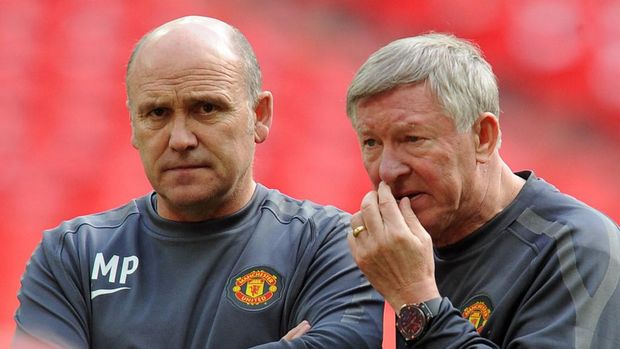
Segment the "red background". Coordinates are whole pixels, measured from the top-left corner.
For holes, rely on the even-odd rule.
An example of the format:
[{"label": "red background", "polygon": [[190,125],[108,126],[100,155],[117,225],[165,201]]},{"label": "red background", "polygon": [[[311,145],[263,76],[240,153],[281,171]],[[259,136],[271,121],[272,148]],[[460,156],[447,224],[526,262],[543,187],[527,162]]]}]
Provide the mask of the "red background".
[{"label": "red background", "polygon": [[78,0],[70,1],[36,0],[0,1],[0,204],[0,240],[2,244],[0,270],[0,347],[6,347],[10,340],[20,275],[43,230],[72,217],[118,206],[149,191],[136,151],[130,146],[129,116],[125,108],[124,66],[134,44],[145,32],[170,19],[191,14],[208,15],[229,22],[243,31],[255,48],[264,76],[264,88],[273,92],[275,99],[275,121],[267,142],[259,146],[255,168],[258,181],[289,194],[355,211],[363,194],[370,188],[361,163],[358,147],[344,111],[346,89],[354,73],[369,54],[393,39],[429,31],[449,31],[478,42],[499,76],[504,140],[501,153],[514,170],[529,168],[564,191],[620,221],[620,206],[615,203],[620,194],[620,49],[620,4],[616,1],[562,0],[533,1],[467,0],[351,0],[279,1],[228,0],[214,1]]}]

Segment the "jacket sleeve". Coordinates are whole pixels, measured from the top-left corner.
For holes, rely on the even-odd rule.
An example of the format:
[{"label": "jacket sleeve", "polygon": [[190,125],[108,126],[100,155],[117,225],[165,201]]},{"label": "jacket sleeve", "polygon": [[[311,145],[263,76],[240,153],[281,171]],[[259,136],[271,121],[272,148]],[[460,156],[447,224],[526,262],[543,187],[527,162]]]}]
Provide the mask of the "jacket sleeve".
[{"label": "jacket sleeve", "polygon": [[71,264],[69,259],[78,259],[77,255],[71,255],[71,248],[62,244],[64,236],[57,231],[49,231],[44,233],[44,238],[35,250],[28,263],[21,281],[21,287],[18,294],[19,306],[15,314],[16,330],[12,344],[12,348],[39,348],[43,347],[58,348],[87,348],[89,341],[88,337],[87,306],[81,291],[81,278],[78,272],[79,264]]},{"label": "jacket sleeve", "polygon": [[308,320],[312,327],[306,334],[294,340],[288,341],[282,340],[257,346],[254,349],[305,348],[373,349],[381,348],[382,332],[383,300],[363,275],[354,262],[349,250],[346,238],[349,229],[348,216],[340,215],[337,223],[319,225],[312,221],[319,236],[325,237],[318,240],[318,245],[303,277],[302,285],[288,325],[289,329],[294,327],[303,320]]},{"label": "jacket sleeve", "polygon": [[[544,349],[565,348],[618,348],[620,344],[617,316],[620,312],[620,232],[614,223],[605,219],[602,225],[596,221],[590,222],[589,229],[549,223],[544,232],[554,240],[533,261],[526,273],[532,275],[530,281],[512,280],[520,300],[510,309],[497,310],[492,314],[480,336],[474,328],[447,299],[443,300],[440,314],[434,321],[429,332],[415,345],[409,347],[433,349],[438,348],[528,348]],[[401,348],[408,347],[401,338]],[[493,338],[492,342],[484,337]]]}]

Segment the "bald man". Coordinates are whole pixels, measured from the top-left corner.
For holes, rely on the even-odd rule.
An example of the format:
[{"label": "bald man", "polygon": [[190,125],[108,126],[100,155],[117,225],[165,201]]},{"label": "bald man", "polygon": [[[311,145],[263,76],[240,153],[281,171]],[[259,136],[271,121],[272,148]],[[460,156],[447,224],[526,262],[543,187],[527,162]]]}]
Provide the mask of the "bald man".
[{"label": "bald man", "polygon": [[119,348],[380,348],[382,300],[357,268],[348,250],[346,239],[350,217],[336,208],[294,199],[254,182],[252,168],[255,146],[267,138],[272,120],[272,94],[261,90],[261,74],[251,46],[238,30],[213,18],[184,17],[165,24],[142,37],[131,56],[126,74],[127,104],[131,114],[132,144],[138,151],[153,192],[113,210],[73,219],[45,232],[25,271],[19,296],[20,305],[15,316],[17,328],[13,347]]}]

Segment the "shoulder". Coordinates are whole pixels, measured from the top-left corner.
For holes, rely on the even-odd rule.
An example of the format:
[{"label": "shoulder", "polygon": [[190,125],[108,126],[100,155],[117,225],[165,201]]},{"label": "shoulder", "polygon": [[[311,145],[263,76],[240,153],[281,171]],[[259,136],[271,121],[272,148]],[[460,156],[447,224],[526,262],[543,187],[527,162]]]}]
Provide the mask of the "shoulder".
[{"label": "shoulder", "polygon": [[315,224],[322,224],[347,225],[351,215],[342,210],[331,205],[322,205],[309,200],[300,200],[281,193],[277,190],[263,187],[260,189],[266,191],[266,195],[261,205],[261,210],[267,211],[271,214],[280,222],[284,224],[288,224],[294,221],[298,221],[304,224],[311,221]]},{"label": "shoulder", "polygon": [[133,200],[119,207],[105,211],[77,217],[63,222],[56,227],[43,232],[43,238],[41,244],[45,247],[62,246],[66,240],[87,240],[94,243],[102,238],[108,237],[125,225],[130,225],[137,221],[140,214],[138,206],[138,202],[142,200],[146,200],[147,196]]},{"label": "shoulder", "polygon": [[535,232],[557,238],[569,232],[575,241],[584,243],[613,235],[618,235],[620,231],[617,224],[604,214],[581,201],[567,194],[563,193],[553,186],[542,179],[534,176],[528,180],[527,189],[527,207],[518,219],[519,222],[528,226]]},{"label": "shoulder", "polygon": [[[527,202],[527,206],[516,221],[520,224],[543,239],[549,240],[546,256],[551,257],[554,262],[544,273],[545,277],[556,274],[570,293],[579,311],[594,313],[596,308],[600,310],[606,307],[615,314],[620,302],[620,295],[617,291],[620,284],[620,230],[617,224],[604,214],[572,196],[563,193],[540,178],[530,184],[533,194]],[[584,306],[583,300],[587,300],[588,304],[596,306],[588,308]]]},{"label": "shoulder", "polygon": [[139,217],[138,201],[143,199],[137,199],[117,208],[93,214],[76,217],[66,221],[54,228],[44,231],[42,238],[32,255],[27,268],[26,277],[32,279],[44,279],[52,276],[57,279],[59,283],[71,284],[76,280],[80,280],[81,275],[87,275],[93,254],[114,240],[120,246],[127,246],[127,240],[116,238],[125,231],[138,224]]},{"label": "shoulder", "polygon": [[525,207],[517,219],[517,223],[538,237],[537,241],[548,241],[549,252],[558,260],[562,268],[575,270],[585,278],[604,279],[609,271],[620,273],[620,230],[617,224],[604,214],[572,196],[562,193],[558,189],[541,179],[536,178],[532,181],[531,177],[528,181],[529,197],[524,201]]}]

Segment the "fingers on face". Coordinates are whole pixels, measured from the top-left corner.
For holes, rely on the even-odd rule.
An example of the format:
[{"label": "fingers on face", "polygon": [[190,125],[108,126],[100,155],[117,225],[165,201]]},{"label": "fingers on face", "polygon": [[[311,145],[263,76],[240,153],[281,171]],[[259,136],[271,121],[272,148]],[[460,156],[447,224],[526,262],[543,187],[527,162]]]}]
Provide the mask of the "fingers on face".
[{"label": "fingers on face", "polygon": [[[383,182],[381,182],[378,189],[379,208],[385,227],[389,230],[400,231],[407,227],[411,227],[406,221],[404,216],[402,207],[403,201],[409,202],[408,198],[404,198],[398,203],[393,195],[389,186]],[[413,214],[413,210],[409,213]],[[408,210],[411,210],[410,205]]]},{"label": "fingers on face", "polygon": [[[399,231],[406,227],[412,230],[420,229],[420,224],[415,214],[411,208],[410,202],[408,198],[404,198],[398,203],[393,195],[389,186],[385,182],[380,182],[377,191],[370,191],[363,198],[360,211],[353,215],[351,222],[352,231],[361,226],[365,226],[373,235],[381,236],[384,232],[393,230]],[[360,232],[358,237],[365,232]]]},{"label": "fingers on face", "polygon": [[410,200],[407,198],[403,198],[399,203],[399,208],[401,212],[405,222],[409,228],[410,231],[422,241],[429,240],[427,241],[432,241],[430,236],[420,222],[416,214],[412,209]]},{"label": "fingers on face", "polygon": [[406,198],[401,199],[398,204],[401,214],[409,228],[413,230],[418,229],[421,225],[417,217],[412,209],[410,199]]},{"label": "fingers on face", "polygon": [[405,225],[400,208],[392,194],[390,187],[383,182],[380,182],[377,191],[372,191],[366,194],[362,200],[361,209],[362,222],[355,221],[352,225],[353,228],[364,223],[370,232],[381,234],[387,228],[401,226]]}]

